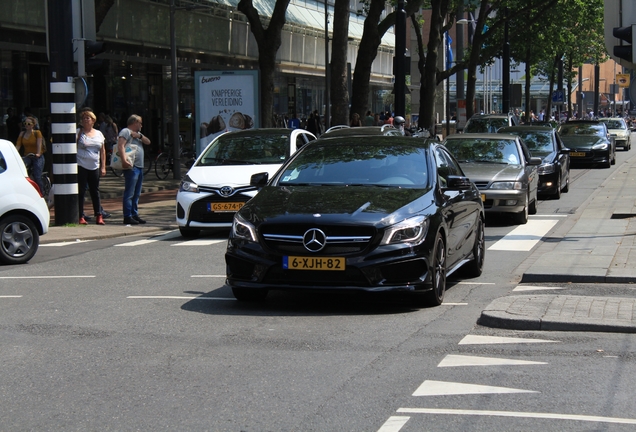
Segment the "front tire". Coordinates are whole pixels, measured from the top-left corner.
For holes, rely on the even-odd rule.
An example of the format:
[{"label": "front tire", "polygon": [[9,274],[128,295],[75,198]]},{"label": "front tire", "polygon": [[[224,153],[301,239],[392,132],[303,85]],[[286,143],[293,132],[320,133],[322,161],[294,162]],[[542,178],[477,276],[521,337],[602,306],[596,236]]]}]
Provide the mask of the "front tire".
[{"label": "front tire", "polygon": [[472,260],[464,266],[466,276],[470,278],[474,278],[478,277],[482,274],[485,257],[485,231],[484,222],[480,217],[477,229],[475,241],[472,252],[473,254],[473,260]]},{"label": "front tire", "polygon": [[556,190],[552,197],[554,199],[558,200],[561,198],[562,186],[561,177],[559,172],[559,178],[558,176]]},{"label": "front tire", "polygon": [[446,287],[446,254],[445,243],[441,233],[438,233],[435,241],[435,245],[431,261],[431,266],[430,270],[431,274],[431,278],[432,290],[426,293],[427,294],[426,299],[428,304],[432,306],[438,306],[443,303]]},{"label": "front tire", "polygon": [[34,224],[28,217],[20,215],[11,215],[0,221],[0,261],[9,264],[22,264],[28,262],[35,254],[39,245],[39,234]]},{"label": "front tire", "polygon": [[529,198],[527,194],[526,193],[524,206],[523,210],[518,213],[514,215],[515,219],[516,224],[526,224],[528,220],[529,208]]}]

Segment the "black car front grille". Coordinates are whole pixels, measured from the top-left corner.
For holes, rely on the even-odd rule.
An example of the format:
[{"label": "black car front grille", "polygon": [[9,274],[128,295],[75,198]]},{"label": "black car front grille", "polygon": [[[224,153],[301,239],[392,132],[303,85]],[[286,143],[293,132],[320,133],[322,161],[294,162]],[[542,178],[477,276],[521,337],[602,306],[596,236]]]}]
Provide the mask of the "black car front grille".
[{"label": "black car front grille", "polygon": [[307,254],[308,252],[303,243],[303,237],[306,231],[312,228],[317,228],[323,231],[326,236],[325,247],[317,252],[323,256],[349,255],[361,252],[367,248],[376,233],[375,229],[371,227],[349,226],[321,226],[317,225],[313,226],[305,225],[271,225],[269,226],[261,226],[261,235],[264,242],[268,249],[276,253],[284,255],[295,254]]},{"label": "black car front grille", "polygon": [[481,190],[486,189],[488,188],[489,182],[487,181],[478,181],[474,182],[477,188]]},{"label": "black car front grille", "polygon": [[226,198],[221,197],[217,195],[212,195],[193,203],[190,209],[189,218],[190,222],[217,223],[232,223],[235,212],[216,212],[208,210],[210,204],[214,203],[235,202],[246,203],[251,197],[237,193],[236,195]]}]

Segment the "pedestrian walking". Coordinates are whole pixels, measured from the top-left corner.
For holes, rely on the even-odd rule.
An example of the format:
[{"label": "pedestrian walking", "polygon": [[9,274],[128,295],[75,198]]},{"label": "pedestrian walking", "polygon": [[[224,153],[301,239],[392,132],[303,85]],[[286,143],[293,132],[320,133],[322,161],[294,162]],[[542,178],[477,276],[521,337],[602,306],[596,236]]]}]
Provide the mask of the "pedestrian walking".
[{"label": "pedestrian walking", "polygon": [[77,154],[78,176],[78,185],[79,223],[84,225],[88,224],[84,215],[84,202],[86,189],[88,188],[90,194],[97,225],[105,225],[102,213],[99,188],[99,183],[100,177],[106,176],[106,169],[105,162],[106,158],[105,149],[105,139],[102,133],[94,127],[96,120],[95,114],[89,109],[84,109],[80,114],[81,127],[77,131]]},{"label": "pedestrian walking", "polygon": [[140,132],[143,125],[142,117],[134,114],[127,119],[127,127],[122,129],[119,134],[117,146],[119,155],[125,155],[125,146],[130,145],[137,146],[132,164],[129,164],[125,157],[122,157],[122,165],[124,169],[125,186],[123,198],[123,210],[124,218],[123,223],[132,225],[143,224],[147,222],[138,215],[138,205],[142,187],[143,179],[144,157],[144,145],[150,145],[150,140]]}]

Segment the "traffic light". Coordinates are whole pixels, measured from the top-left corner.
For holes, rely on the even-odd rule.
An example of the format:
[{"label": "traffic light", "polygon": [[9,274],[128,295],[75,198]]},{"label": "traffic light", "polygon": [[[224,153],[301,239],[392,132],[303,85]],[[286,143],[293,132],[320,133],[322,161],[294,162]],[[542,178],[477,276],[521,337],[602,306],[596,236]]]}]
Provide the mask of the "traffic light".
[{"label": "traffic light", "polygon": [[77,48],[78,76],[82,77],[84,76],[91,75],[102,66],[103,60],[96,58],[96,56],[104,51],[104,43],[96,41],[79,39]]},{"label": "traffic light", "polygon": [[632,63],[636,60],[636,45],[632,39],[636,32],[636,25],[630,25],[632,26],[618,27],[613,27],[613,36],[621,40],[629,43],[631,45],[619,45],[613,47],[613,52],[614,56]]},{"label": "traffic light", "polygon": [[90,75],[102,66],[103,60],[94,58],[96,56],[104,51],[104,43],[96,41],[86,40],[84,48],[85,48],[85,70],[86,74]]}]

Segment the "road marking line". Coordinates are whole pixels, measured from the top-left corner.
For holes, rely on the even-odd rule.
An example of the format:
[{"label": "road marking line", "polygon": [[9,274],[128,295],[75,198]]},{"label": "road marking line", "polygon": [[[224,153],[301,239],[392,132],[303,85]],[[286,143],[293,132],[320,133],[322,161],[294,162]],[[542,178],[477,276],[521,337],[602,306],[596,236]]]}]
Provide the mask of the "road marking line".
[{"label": "road marking line", "polygon": [[538,290],[536,291],[543,290],[557,290],[566,289],[563,287],[549,287],[529,286],[518,286],[512,290],[517,292],[522,291],[533,291]]},{"label": "road marking line", "polygon": [[502,387],[481,385],[442,381],[426,380],[420,386],[413,394],[412,396],[435,396],[458,395],[487,394],[501,394],[524,393],[540,393],[536,391]]},{"label": "road marking line", "polygon": [[464,306],[469,304],[467,303],[460,303],[444,302],[443,304],[442,302],[442,306]]},{"label": "road marking line", "polygon": [[522,338],[504,337],[488,336],[472,335],[466,335],[459,343],[459,345],[482,344],[506,344],[529,343],[554,343],[560,341],[537,339]]},{"label": "road marking line", "polygon": [[128,299],[166,299],[189,300],[223,300],[234,301],[237,299],[233,298],[207,297],[193,296],[127,296]]},{"label": "road marking line", "polygon": [[438,365],[438,367],[453,367],[476,366],[489,366],[512,365],[544,365],[549,363],[543,362],[531,361],[511,359],[503,358],[481,357],[476,356],[454,355],[451,354],[446,356]]},{"label": "road marking line", "polygon": [[556,214],[548,214],[544,215],[537,214],[533,215],[529,215],[529,218],[552,218],[556,217],[557,218],[566,218],[570,215],[566,215],[560,214],[562,215]]},{"label": "road marking line", "polygon": [[226,275],[191,275],[191,278],[226,278]]},{"label": "road marking line", "polygon": [[217,240],[219,239],[213,240],[200,239],[196,240],[192,240],[184,242],[172,244],[169,246],[206,246],[220,243],[227,242],[227,240]]},{"label": "road marking line", "polygon": [[53,279],[74,278],[94,278],[97,276],[93,275],[78,275],[76,276],[6,276],[0,277],[0,279]]},{"label": "road marking line", "polygon": [[476,282],[462,281],[457,283],[457,284],[466,285],[495,285],[496,283],[481,282]]},{"label": "road marking line", "polygon": [[0,298],[21,298],[24,296],[20,295],[0,295]]},{"label": "road marking line", "polygon": [[613,423],[624,424],[636,424],[636,419],[595,416],[567,414],[552,413],[530,412],[499,411],[479,410],[450,409],[428,408],[400,408],[396,411],[400,413],[425,414],[462,415],[492,416],[524,418],[547,419],[570,420],[593,422]]},{"label": "road marking line", "polygon": [[396,432],[400,431],[402,427],[406,424],[410,417],[406,416],[390,416],[387,420],[381,427],[377,432]]},{"label": "road marking line", "polygon": [[150,239],[144,239],[125,243],[113,245],[118,247],[121,246],[127,246],[125,247],[132,246],[136,246],[153,243],[158,241],[160,240],[152,238]]},{"label": "road marking line", "polygon": [[519,226],[507,234],[500,240],[488,248],[488,250],[511,251],[530,251],[543,237],[548,232],[558,223],[558,220],[530,220],[527,224]]},{"label": "road marking line", "polygon": [[94,240],[79,240],[79,239],[75,241],[65,242],[60,242],[52,243],[40,244],[40,247],[60,247],[90,242]]}]

